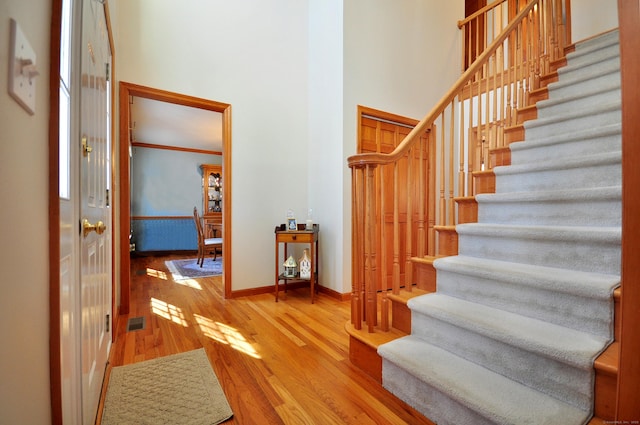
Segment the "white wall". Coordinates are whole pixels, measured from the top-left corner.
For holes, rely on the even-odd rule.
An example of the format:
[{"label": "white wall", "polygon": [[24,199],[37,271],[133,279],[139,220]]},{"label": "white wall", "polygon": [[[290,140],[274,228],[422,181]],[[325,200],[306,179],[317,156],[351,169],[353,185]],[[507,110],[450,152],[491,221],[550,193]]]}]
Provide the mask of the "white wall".
[{"label": "white wall", "polygon": [[571,18],[572,23],[571,30],[571,42],[575,43],[618,27],[617,0],[571,0]]},{"label": "white wall", "polygon": [[192,0],[177,2],[170,0],[118,1],[118,32],[116,42],[118,80],[232,104],[232,261],[232,278],[233,290],[273,285],[274,226],[285,222],[287,208],[293,209],[300,220],[305,220],[308,203],[308,39],[307,26],[308,4],[297,0],[246,0],[235,2],[220,0]]},{"label": "white wall", "polygon": [[320,268],[319,279],[321,284],[341,293],[349,292],[351,284],[350,274],[346,280],[343,272],[350,269],[350,251],[345,250],[345,244],[350,244],[350,234],[346,231],[343,213],[345,201],[342,192],[345,164],[342,148],[343,114],[342,107],[343,85],[343,0],[309,0],[309,108],[309,128],[308,132],[309,148],[308,168],[309,172],[309,206],[313,209],[314,219],[320,223]]},{"label": "white wall", "polygon": [[[48,86],[49,64],[49,41],[51,2],[46,0],[1,0],[0,6],[0,112],[0,213],[0,267],[2,292],[0,303],[0,420],[1,424],[46,424],[50,422],[49,356],[48,206],[48,131],[49,109]],[[36,54],[38,71],[35,115],[31,116],[7,94],[8,53],[10,17],[17,21]]]}]

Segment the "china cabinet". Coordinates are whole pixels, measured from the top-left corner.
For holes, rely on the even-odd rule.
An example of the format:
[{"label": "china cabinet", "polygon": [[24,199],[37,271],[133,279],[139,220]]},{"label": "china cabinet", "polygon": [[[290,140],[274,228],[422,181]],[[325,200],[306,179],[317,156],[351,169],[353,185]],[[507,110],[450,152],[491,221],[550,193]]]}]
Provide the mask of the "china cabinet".
[{"label": "china cabinet", "polygon": [[206,237],[220,237],[221,235],[215,235],[217,230],[221,230],[222,220],[223,185],[222,176],[222,165],[202,164],[201,167],[203,179],[202,178],[203,200],[203,218]]}]

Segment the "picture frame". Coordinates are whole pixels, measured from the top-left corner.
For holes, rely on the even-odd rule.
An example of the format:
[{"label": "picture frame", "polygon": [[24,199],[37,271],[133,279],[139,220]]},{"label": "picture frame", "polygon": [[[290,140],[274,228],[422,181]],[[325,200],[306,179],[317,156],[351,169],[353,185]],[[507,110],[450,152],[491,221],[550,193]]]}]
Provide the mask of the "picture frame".
[{"label": "picture frame", "polygon": [[297,229],[297,223],[295,218],[288,218],[287,221],[287,230],[292,231],[296,231]]}]

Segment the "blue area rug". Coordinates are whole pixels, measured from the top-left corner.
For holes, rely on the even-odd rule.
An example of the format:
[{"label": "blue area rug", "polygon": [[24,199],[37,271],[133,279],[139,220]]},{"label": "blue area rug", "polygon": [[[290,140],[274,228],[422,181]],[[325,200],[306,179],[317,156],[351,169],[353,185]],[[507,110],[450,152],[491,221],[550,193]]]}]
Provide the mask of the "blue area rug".
[{"label": "blue area rug", "polygon": [[222,274],[222,259],[218,257],[215,261],[210,258],[205,258],[203,266],[201,268],[197,263],[197,259],[174,260],[165,262],[169,270],[172,274],[174,280],[179,280],[199,278],[214,276]]}]

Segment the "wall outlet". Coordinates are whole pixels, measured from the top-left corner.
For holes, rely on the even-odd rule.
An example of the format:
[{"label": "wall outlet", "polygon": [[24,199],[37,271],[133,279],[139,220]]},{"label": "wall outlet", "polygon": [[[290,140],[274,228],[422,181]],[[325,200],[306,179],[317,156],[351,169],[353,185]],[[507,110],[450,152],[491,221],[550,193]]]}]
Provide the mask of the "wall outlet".
[{"label": "wall outlet", "polygon": [[15,20],[11,18],[10,23],[10,43],[9,62],[10,66],[8,80],[8,90],[10,95],[31,115],[35,114],[36,85],[36,78],[39,73],[36,67],[36,55],[21,29]]}]

